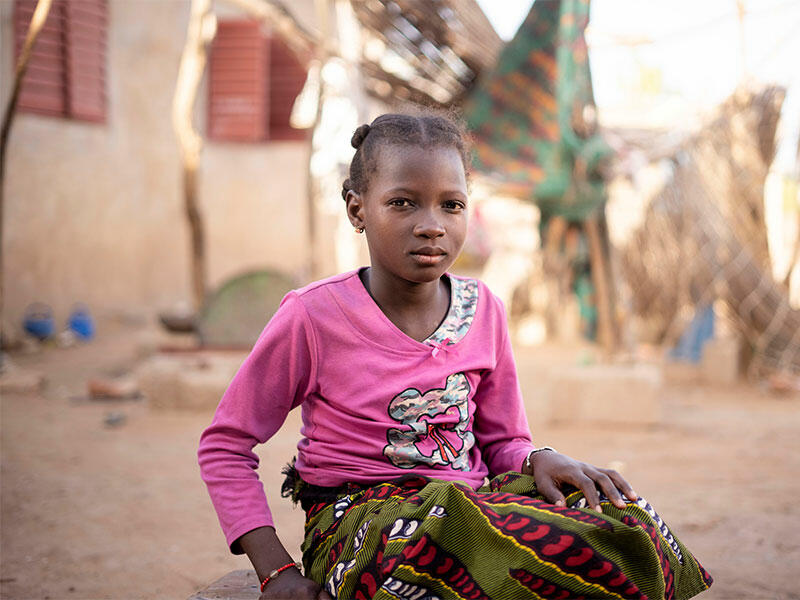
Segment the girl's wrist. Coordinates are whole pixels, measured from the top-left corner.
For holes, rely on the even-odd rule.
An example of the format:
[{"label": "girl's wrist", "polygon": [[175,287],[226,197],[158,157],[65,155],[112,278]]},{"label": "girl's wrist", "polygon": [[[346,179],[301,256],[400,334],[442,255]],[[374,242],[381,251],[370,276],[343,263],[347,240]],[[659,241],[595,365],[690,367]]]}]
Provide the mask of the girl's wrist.
[{"label": "girl's wrist", "polygon": [[271,571],[266,577],[261,580],[260,587],[260,591],[263,593],[267,585],[284,572],[290,569],[295,568],[300,574],[302,566],[300,562],[291,562]]},{"label": "girl's wrist", "polygon": [[273,527],[261,527],[244,534],[240,539],[240,544],[250,560],[255,570],[260,583],[274,571],[286,565],[294,565],[294,560],[281,543]]},{"label": "girl's wrist", "polygon": [[537,453],[546,451],[549,452],[557,452],[555,449],[549,446],[544,446],[532,449],[527,456],[523,465],[522,473],[533,476],[534,472],[533,466],[533,462],[534,458]]}]

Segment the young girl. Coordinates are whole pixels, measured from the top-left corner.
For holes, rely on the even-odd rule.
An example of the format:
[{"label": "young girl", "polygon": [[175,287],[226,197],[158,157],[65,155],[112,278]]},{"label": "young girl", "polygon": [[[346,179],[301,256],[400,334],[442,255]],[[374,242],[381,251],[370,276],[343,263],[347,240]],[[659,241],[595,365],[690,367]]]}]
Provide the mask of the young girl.
[{"label": "young girl", "polygon": [[[617,472],[581,463],[551,449],[532,445],[501,302],[480,282],[447,274],[464,243],[467,227],[469,151],[463,129],[445,116],[386,114],[357,129],[351,141],[356,150],[343,191],[348,216],[356,232],[366,234],[371,267],[325,279],[288,294],[232,382],[200,443],[199,464],[232,553],[247,553],[262,584],[261,598],[507,599],[538,598],[688,598],[706,589],[712,580],[653,510]],[[300,502],[307,516],[302,569],[280,544],[256,470],[259,461],[252,447],[271,438],[296,406],[301,406],[303,423],[296,462],[288,471],[284,492]]]}]

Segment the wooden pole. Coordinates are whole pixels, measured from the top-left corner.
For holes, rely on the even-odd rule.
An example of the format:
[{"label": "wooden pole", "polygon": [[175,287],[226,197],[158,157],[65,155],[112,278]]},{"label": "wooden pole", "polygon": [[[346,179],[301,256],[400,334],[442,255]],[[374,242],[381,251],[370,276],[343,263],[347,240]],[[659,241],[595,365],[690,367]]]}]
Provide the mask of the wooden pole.
[{"label": "wooden pole", "polygon": [[309,240],[309,268],[310,278],[314,280],[320,277],[319,243],[317,231],[318,213],[318,207],[320,195],[319,183],[314,176],[311,167],[314,153],[313,136],[320,124],[322,116],[325,84],[322,75],[322,70],[329,58],[329,54],[325,41],[329,36],[329,16],[330,6],[327,0],[315,0],[315,8],[321,34],[314,47],[316,59],[320,68],[318,93],[315,116],[309,140],[309,154],[307,168],[307,201],[308,219],[307,223]]},{"label": "wooden pole", "polygon": [[[19,97],[21,86],[35,42],[45,23],[51,7],[52,0],[39,0],[33,14],[16,66],[14,82],[10,98],[5,110],[0,135],[0,345],[3,337],[3,321],[5,299],[3,282],[4,278],[4,259],[3,248],[5,171],[7,147],[12,123]],[[0,346],[0,369],[3,363],[2,347]]]},{"label": "wooden pole", "polygon": [[618,346],[617,330],[612,310],[611,291],[608,284],[608,267],[606,259],[599,225],[596,217],[588,217],[584,222],[584,227],[589,245],[590,262],[592,279],[595,289],[595,296],[598,313],[598,340],[605,352],[609,356],[613,355]]},{"label": "wooden pole", "polygon": [[549,297],[545,315],[547,335],[551,337],[560,337],[563,332],[560,320],[564,299],[564,282],[568,275],[567,265],[561,254],[561,247],[568,228],[568,221],[560,215],[553,215],[548,219],[543,246],[543,268]]},{"label": "wooden pole", "polygon": [[203,221],[197,198],[197,175],[202,147],[202,139],[193,126],[193,111],[199,86],[204,72],[207,59],[207,48],[216,33],[216,19],[211,10],[211,0],[192,0],[186,43],[182,54],[173,101],[172,114],[173,126],[180,146],[182,162],[184,207],[190,230],[191,242],[191,281],[195,311],[199,312],[204,304],[206,289],[206,259]]}]

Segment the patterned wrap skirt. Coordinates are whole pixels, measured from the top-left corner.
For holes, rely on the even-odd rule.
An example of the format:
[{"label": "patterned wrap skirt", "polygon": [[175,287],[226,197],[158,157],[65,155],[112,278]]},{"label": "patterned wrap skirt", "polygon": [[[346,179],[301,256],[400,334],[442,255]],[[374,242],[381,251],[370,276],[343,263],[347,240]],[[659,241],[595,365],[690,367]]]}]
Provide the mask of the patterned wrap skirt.
[{"label": "patterned wrap skirt", "polygon": [[477,491],[462,483],[413,477],[365,488],[352,485],[334,489],[308,485],[289,467],[283,492],[301,503],[306,513],[305,539],[302,547],[305,575],[322,585],[335,599],[427,600],[457,599],[484,600],[615,598],[684,599],[706,590],[713,580],[644,499],[628,503],[625,510],[618,509],[601,495],[602,514],[588,508],[580,491],[569,493],[566,507],[555,507],[538,494],[533,477],[511,472],[498,476]]}]

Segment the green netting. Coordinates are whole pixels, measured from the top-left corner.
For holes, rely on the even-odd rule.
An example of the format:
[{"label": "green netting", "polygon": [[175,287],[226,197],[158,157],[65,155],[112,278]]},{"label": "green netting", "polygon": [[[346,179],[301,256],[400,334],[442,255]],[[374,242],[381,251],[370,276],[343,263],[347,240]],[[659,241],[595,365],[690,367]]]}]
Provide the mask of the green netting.
[{"label": "green netting", "polygon": [[571,221],[580,221],[601,208],[605,199],[604,185],[597,171],[598,163],[612,151],[599,136],[586,134],[583,116],[584,107],[593,103],[588,54],[584,33],[589,17],[589,0],[537,0],[513,40],[508,43],[499,57],[497,66],[480,81],[465,105],[465,114],[475,137],[475,168],[495,181],[500,191],[538,203],[544,220],[551,215],[561,215]]},{"label": "green netting", "polygon": [[277,310],[281,300],[287,292],[296,287],[296,282],[284,274],[266,270],[237,275],[226,281],[208,299],[202,311],[198,327],[201,340],[205,346],[251,348],[265,325]]}]

